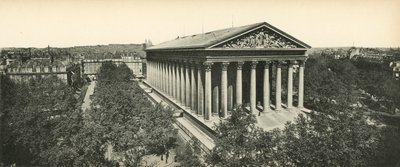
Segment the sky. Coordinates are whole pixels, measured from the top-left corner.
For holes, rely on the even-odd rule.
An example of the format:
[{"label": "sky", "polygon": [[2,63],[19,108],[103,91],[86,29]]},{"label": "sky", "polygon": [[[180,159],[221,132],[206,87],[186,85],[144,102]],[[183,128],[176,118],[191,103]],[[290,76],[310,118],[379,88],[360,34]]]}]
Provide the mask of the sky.
[{"label": "sky", "polygon": [[369,47],[400,47],[400,0],[168,0],[53,0],[0,0],[0,47],[45,47],[49,45],[53,47],[65,47],[87,45],[143,43],[148,38],[155,44],[174,39],[178,36],[182,36],[201,33],[234,26],[239,26],[261,22],[267,22],[308,44],[314,47],[339,47],[346,46]]}]

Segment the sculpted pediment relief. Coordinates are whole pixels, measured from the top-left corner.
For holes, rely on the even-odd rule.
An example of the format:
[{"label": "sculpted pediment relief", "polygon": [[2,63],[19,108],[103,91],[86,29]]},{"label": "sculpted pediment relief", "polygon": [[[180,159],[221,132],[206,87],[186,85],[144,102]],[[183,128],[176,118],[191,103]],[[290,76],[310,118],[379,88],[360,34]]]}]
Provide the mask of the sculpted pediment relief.
[{"label": "sculpted pediment relief", "polygon": [[216,48],[303,48],[303,47],[294,42],[271,30],[265,27],[261,28],[253,31],[233,39],[216,46]]}]

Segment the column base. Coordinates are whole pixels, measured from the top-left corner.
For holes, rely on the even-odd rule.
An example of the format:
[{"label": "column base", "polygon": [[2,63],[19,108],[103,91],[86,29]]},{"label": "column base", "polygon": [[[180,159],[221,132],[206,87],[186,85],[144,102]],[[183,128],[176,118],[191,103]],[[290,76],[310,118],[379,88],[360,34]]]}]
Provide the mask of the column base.
[{"label": "column base", "polygon": [[219,118],[222,119],[227,119],[228,118],[228,114],[227,114],[224,116]]},{"label": "column base", "polygon": [[220,121],[228,119],[228,117],[219,117],[219,119]]},{"label": "column base", "polygon": [[262,114],[266,114],[271,112],[273,110],[269,108],[264,110],[263,109]]},{"label": "column base", "polygon": [[304,107],[302,108],[297,108],[301,111],[307,113],[311,113],[313,111],[309,109],[308,109]]}]

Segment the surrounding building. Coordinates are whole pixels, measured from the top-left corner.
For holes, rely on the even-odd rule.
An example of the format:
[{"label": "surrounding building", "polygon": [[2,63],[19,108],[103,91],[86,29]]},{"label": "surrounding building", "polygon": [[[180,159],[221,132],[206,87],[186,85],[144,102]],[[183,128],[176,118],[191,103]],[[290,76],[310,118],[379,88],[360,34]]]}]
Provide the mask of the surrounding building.
[{"label": "surrounding building", "polygon": [[127,65],[132,71],[135,76],[138,77],[142,77],[143,75],[143,60],[137,54],[133,53],[123,53],[122,55],[116,56],[113,54],[109,53],[108,55],[101,56],[93,58],[94,57],[87,58],[86,56],[85,58],[82,62],[82,66],[83,74],[90,77],[94,77],[97,73],[97,72],[100,68],[103,62],[110,61],[115,63],[118,65],[123,63]]},{"label": "surrounding building", "polygon": [[0,55],[5,60],[1,63],[5,66],[0,67],[10,79],[17,81],[25,82],[35,78],[45,77],[50,75],[54,75],[67,83],[72,85],[73,81],[81,78],[79,61],[70,54],[66,49],[56,48],[50,48],[50,45],[46,48],[8,48],[1,50]]},{"label": "surrounding building", "polygon": [[143,59],[141,59],[138,55],[131,53],[127,54],[122,56],[122,62],[126,64],[132,71],[135,76],[140,78],[143,77]]},{"label": "surrounding building", "polygon": [[6,69],[7,65],[7,63],[6,59],[0,58],[0,75],[5,74]]},{"label": "surrounding building", "polygon": [[393,72],[393,76],[396,80],[400,79],[400,61],[394,61],[390,63],[390,67],[392,68]]},{"label": "surrounding building", "polygon": [[[221,118],[226,118],[235,106],[244,105],[251,113],[256,114],[280,113],[284,114],[303,109],[304,87],[304,70],[305,62],[308,57],[306,53],[310,46],[267,23],[263,22],[244,26],[225,29],[194,35],[179,37],[174,40],[165,42],[146,49],[147,55],[146,83],[172,101],[187,109],[187,114],[194,115],[198,120],[202,119],[206,122]],[[298,85],[294,85],[294,66],[298,66]],[[282,75],[283,68],[287,73],[287,82],[283,86]],[[282,87],[287,87],[287,98],[282,97]],[[264,120],[264,124],[270,124],[269,120]],[[287,99],[283,103],[282,99]]]},{"label": "surrounding building", "polygon": [[80,72],[79,65],[73,64],[68,64],[60,60],[53,60],[50,58],[34,58],[24,61],[15,61],[7,66],[6,75],[11,79],[15,81],[23,82],[27,82],[31,79],[34,79],[44,77],[51,75],[55,75],[63,81],[70,84],[73,82],[71,78],[73,74]]}]

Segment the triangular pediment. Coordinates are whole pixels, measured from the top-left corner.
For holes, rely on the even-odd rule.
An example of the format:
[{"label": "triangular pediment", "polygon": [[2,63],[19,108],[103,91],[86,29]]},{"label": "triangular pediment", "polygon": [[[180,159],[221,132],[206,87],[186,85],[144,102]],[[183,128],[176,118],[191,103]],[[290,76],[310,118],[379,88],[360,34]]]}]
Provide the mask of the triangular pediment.
[{"label": "triangular pediment", "polygon": [[235,49],[246,48],[266,48],[264,49],[273,48],[308,48],[300,42],[296,39],[287,34],[263,25],[254,29],[248,31],[230,38],[208,48],[227,48],[227,49],[231,48]]}]

